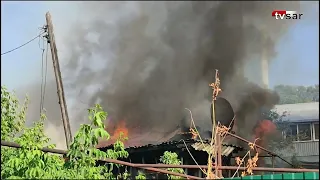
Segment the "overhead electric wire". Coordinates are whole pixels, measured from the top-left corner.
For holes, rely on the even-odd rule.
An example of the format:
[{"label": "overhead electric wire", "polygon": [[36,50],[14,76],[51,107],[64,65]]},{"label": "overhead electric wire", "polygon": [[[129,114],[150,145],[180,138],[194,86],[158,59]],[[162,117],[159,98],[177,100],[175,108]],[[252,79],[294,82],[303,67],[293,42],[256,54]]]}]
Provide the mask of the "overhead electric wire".
[{"label": "overhead electric wire", "polygon": [[42,74],[44,74],[43,70],[44,72],[43,68],[44,64],[43,66],[44,62],[44,50],[45,52],[44,45],[44,36],[42,39],[42,49],[40,46],[40,39],[41,39],[39,36],[39,43],[38,41],[39,49],[40,47],[42,53],[41,54],[41,77],[40,92],[40,116],[41,116],[43,108],[43,101],[42,103],[43,95],[43,87],[44,75]]},{"label": "overhead electric wire", "polygon": [[[46,40],[47,36],[48,35],[45,35],[41,37],[39,35],[39,42],[38,40],[39,49],[40,49],[42,53],[41,54],[41,76],[40,93],[40,119],[42,114],[42,113],[44,109],[44,102],[45,88],[46,84],[47,68],[47,61],[48,45],[48,41]],[[38,28],[44,32],[39,34],[43,34],[47,32],[47,30],[46,26],[45,26]],[[45,49],[46,51],[46,60],[45,64],[46,68],[44,73],[44,55]],[[42,46],[41,48],[40,42],[42,39]],[[45,41],[47,44],[46,49],[45,48]]]},{"label": "overhead electric wire", "polygon": [[41,88],[42,92],[41,93],[41,97],[40,108],[41,108],[40,112],[41,114],[44,109],[45,96],[46,90],[47,77],[48,61],[48,44],[49,44],[48,42],[46,48],[45,61],[45,65],[44,78],[42,73],[42,79]]},{"label": "overhead electric wire", "polygon": [[[46,52],[46,60],[44,61],[46,61],[45,65],[46,63],[45,68],[46,66],[45,70],[44,85],[44,90],[43,91],[44,95],[43,96],[45,97],[46,86],[47,80],[47,73],[48,65],[47,67],[48,61],[48,44],[50,43],[47,43]],[[43,102],[44,104],[44,100],[43,98]]]},{"label": "overhead electric wire", "polygon": [[43,32],[41,33],[32,39],[25,43],[11,50],[7,51],[3,53],[1,53],[1,56],[9,53],[21,48],[26,45],[30,43],[39,37],[46,32]]}]

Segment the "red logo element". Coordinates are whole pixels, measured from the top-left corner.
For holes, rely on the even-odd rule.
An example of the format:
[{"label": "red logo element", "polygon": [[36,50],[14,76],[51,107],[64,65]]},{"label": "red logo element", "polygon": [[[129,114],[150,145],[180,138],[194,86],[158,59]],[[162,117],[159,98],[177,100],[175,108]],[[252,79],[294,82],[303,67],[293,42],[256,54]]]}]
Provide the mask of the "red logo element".
[{"label": "red logo element", "polygon": [[275,10],[272,12],[272,16],[276,16],[276,14],[281,15],[286,15],[286,10]]}]

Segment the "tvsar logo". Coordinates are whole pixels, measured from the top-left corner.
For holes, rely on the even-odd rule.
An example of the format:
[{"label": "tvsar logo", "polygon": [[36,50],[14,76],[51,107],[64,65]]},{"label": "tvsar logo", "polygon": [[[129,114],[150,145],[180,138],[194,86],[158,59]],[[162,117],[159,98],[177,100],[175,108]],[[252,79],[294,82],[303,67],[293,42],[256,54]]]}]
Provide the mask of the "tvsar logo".
[{"label": "tvsar logo", "polygon": [[279,10],[275,10],[272,12],[272,16],[276,18],[274,19],[280,20],[289,19],[293,20],[294,19],[301,19],[303,15],[302,13],[298,13],[295,11]]}]

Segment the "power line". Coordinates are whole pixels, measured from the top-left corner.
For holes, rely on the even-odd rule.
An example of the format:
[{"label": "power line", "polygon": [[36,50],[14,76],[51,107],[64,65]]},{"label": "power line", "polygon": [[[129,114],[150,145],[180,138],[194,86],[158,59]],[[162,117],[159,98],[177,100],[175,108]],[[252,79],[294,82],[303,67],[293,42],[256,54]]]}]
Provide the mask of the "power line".
[{"label": "power line", "polygon": [[3,53],[1,53],[1,56],[7,54],[16,50],[23,47],[24,46],[30,43],[39,37],[46,32],[43,32],[41,33],[32,39],[25,43],[13,49]]},{"label": "power line", "polygon": [[47,43],[46,52],[46,58],[45,62],[46,60],[45,67],[46,67],[45,72],[44,82],[43,97],[43,102],[44,104],[44,100],[46,89],[47,77],[47,73],[48,65],[47,67],[48,61],[48,44],[50,43]]},{"label": "power line", "polygon": [[[47,79],[48,59],[48,44],[49,44],[48,42],[46,47],[45,64],[45,69],[43,73],[43,62],[44,60],[42,55],[42,72],[41,77],[42,75],[41,88],[41,92],[40,109],[40,116],[41,114],[44,109],[44,103],[46,88]],[[44,48],[43,51],[44,53]]]},{"label": "power line", "polygon": [[[44,37],[40,38],[39,36],[39,43],[38,41],[39,48],[40,48],[42,53],[41,54],[41,80],[40,95],[40,116],[41,118],[41,114],[43,109],[43,87],[44,75],[42,74],[44,74],[43,70],[44,72],[43,68],[44,70],[43,65],[44,67],[43,63],[44,65],[44,53],[45,49],[44,44],[45,40],[44,42]],[[42,47],[40,47],[40,42],[41,38],[42,40]]]},{"label": "power line", "polygon": [[[39,38],[39,42],[38,43],[40,48],[42,52],[41,65],[41,87],[40,104],[40,117],[44,109],[45,89],[46,90],[47,73],[48,53],[48,33],[41,38]],[[46,34],[47,32],[47,27],[45,26],[41,28]],[[45,62],[45,71],[44,68],[44,53],[45,49],[46,51],[45,57],[46,55]],[[42,49],[40,46],[40,39],[42,39]],[[46,43],[46,49],[45,46],[45,41]]]}]

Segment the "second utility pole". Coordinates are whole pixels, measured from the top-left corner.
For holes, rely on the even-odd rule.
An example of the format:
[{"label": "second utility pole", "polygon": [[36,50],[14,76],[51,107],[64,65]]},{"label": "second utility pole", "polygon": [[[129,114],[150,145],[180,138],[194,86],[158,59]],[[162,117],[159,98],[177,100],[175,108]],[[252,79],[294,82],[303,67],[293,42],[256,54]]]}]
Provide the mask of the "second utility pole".
[{"label": "second utility pole", "polygon": [[51,53],[56,81],[58,97],[59,97],[59,101],[62,118],[66,140],[66,144],[68,149],[69,149],[72,138],[71,130],[69,120],[67,109],[67,107],[64,94],[63,86],[60,69],[58,55],[56,46],[55,41],[55,39],[53,31],[53,26],[50,13],[48,11],[46,14],[46,18],[48,34],[48,38],[50,45]]}]

